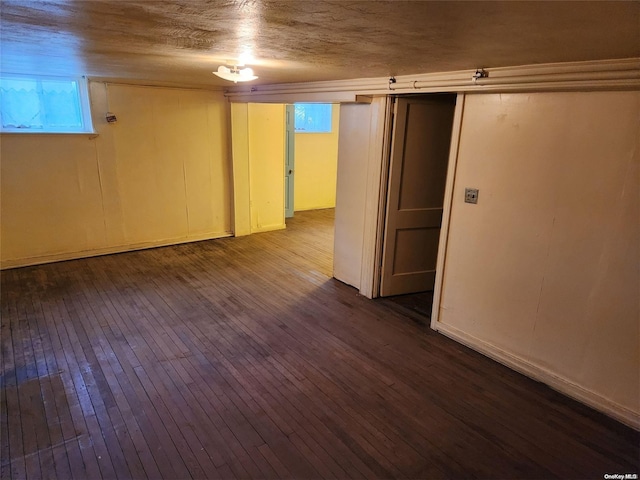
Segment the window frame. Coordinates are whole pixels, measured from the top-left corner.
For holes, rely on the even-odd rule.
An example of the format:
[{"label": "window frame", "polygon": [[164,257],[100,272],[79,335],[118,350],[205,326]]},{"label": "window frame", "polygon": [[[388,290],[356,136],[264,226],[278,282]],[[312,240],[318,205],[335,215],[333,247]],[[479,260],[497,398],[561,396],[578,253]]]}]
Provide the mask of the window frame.
[{"label": "window frame", "polygon": [[40,130],[11,127],[4,127],[0,122],[0,134],[29,134],[70,135],[95,134],[96,132],[93,125],[88,81],[85,76],[75,76],[69,75],[65,76],[6,73],[2,72],[0,75],[0,79],[36,81],[75,81],[77,86],[78,92],[80,113],[82,125],[82,129],[75,130],[65,129],[51,129],[49,128]]}]

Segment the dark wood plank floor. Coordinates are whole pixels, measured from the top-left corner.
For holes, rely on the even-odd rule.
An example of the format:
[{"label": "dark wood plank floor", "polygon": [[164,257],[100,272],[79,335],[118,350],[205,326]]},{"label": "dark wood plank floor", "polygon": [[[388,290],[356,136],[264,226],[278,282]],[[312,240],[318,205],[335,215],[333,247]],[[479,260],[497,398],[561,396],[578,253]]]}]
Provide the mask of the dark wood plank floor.
[{"label": "dark wood plank floor", "polygon": [[370,301],[358,295],[356,290],[330,278],[332,265],[333,211],[297,213],[287,230],[6,271],[2,272],[1,478],[170,478],[565,478],[603,478],[604,473],[638,473],[638,433],[427,329],[405,315],[406,308],[390,300]]}]

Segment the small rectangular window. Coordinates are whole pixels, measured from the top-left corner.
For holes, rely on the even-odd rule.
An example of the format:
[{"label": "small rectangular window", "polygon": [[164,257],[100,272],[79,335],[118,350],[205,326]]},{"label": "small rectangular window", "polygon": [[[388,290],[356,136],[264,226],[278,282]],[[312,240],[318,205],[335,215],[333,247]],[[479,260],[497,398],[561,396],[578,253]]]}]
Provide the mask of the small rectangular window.
[{"label": "small rectangular window", "polygon": [[0,76],[0,116],[2,132],[45,133],[85,133],[93,131],[91,124],[86,83],[83,79],[27,76],[12,76]]},{"label": "small rectangular window", "polygon": [[332,131],[332,104],[297,103],[295,106],[295,132],[302,133],[328,133]]}]

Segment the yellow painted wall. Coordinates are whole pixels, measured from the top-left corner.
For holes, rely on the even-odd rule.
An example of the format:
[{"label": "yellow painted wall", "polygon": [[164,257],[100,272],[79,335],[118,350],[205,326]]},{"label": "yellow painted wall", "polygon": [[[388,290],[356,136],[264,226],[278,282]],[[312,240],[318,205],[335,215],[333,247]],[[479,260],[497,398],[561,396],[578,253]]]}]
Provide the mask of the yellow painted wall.
[{"label": "yellow painted wall", "polygon": [[1,245],[0,251],[3,265],[30,263],[55,254],[76,253],[80,256],[83,252],[107,247],[107,235],[104,220],[101,188],[97,165],[95,140],[90,139],[85,135],[41,135],[1,134],[0,141],[1,195],[0,199],[1,219],[0,223]]},{"label": "yellow painted wall", "polygon": [[[640,92],[555,93],[467,95],[465,103],[453,198],[439,322],[439,327],[469,344],[510,363],[603,410],[640,426],[640,315],[638,299],[640,288],[640,207],[639,203],[640,181]],[[464,187],[479,188],[478,205],[464,203]]]},{"label": "yellow painted wall", "polygon": [[231,129],[233,184],[233,212],[234,236],[243,236],[251,233],[250,176],[249,147],[248,114],[248,103],[232,103],[230,107],[231,119]]},{"label": "yellow painted wall", "polygon": [[295,133],[295,154],[294,207],[295,211],[335,207],[336,197],[337,165],[340,107],[337,103],[332,109],[332,133]]},{"label": "yellow painted wall", "polygon": [[[5,134],[1,135],[1,257],[3,266],[15,266],[186,241],[227,236],[231,230],[230,174],[227,137],[228,105],[221,93],[208,91],[93,83],[90,86],[95,129],[99,135],[37,135]],[[114,112],[119,120],[114,124],[107,124],[103,115],[108,111]]]},{"label": "yellow painted wall", "polygon": [[279,104],[250,104],[248,106],[248,134],[249,152],[251,229],[252,233],[285,228],[284,205],[284,165],[285,143],[285,105]]}]

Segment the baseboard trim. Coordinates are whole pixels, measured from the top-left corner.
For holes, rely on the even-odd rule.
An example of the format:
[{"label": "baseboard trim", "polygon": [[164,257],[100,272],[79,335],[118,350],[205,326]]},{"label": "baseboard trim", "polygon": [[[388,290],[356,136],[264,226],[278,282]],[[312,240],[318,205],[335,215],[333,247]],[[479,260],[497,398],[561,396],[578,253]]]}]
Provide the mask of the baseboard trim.
[{"label": "baseboard trim", "polygon": [[92,257],[147,249],[215,239],[229,237],[233,235],[231,232],[219,232],[187,237],[167,239],[151,242],[146,242],[95,249],[84,250],[82,251],[66,252],[14,259],[4,260],[0,263],[0,269],[5,270],[5,269],[18,268],[37,265]]},{"label": "baseboard trim", "polygon": [[319,210],[331,209],[335,208],[335,201],[333,204],[329,204],[322,206],[317,206],[298,208],[296,206],[294,213],[295,215],[295,212],[312,211]]},{"label": "baseboard trim", "polygon": [[271,225],[259,227],[254,229],[254,228],[251,229],[251,233],[263,233],[271,231],[286,229],[286,224],[278,224],[276,225]]},{"label": "baseboard trim", "polygon": [[438,322],[432,328],[452,339],[475,350],[492,359],[527,376],[543,383],[555,390],[562,393],[607,415],[636,430],[640,430],[640,413],[618,404],[592,391],[586,389],[574,383],[569,380],[513,354],[501,349],[490,343],[468,334],[452,326]]}]

